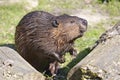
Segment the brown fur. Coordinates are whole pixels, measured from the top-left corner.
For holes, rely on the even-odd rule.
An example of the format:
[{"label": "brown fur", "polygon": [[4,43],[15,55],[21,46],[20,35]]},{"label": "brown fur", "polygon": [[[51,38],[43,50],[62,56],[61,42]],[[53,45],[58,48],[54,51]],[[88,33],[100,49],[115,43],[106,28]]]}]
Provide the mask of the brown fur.
[{"label": "brown fur", "polygon": [[[15,38],[15,42],[17,50],[22,57],[26,59],[26,60],[38,70],[42,72],[45,70],[50,69],[55,70],[50,72],[52,73],[55,72],[57,67],[56,64],[59,64],[55,62],[58,62],[62,63],[66,60],[64,60],[64,55],[66,52],[70,52],[72,56],[75,51],[73,47],[74,40],[84,35],[82,34],[86,31],[87,27],[87,21],[81,18],[79,18],[75,16],[71,16],[64,14],[66,15],[55,16],[46,12],[40,11],[33,11],[35,12],[31,12],[24,16],[17,26],[16,29]],[[53,65],[51,66],[52,63],[56,65],[53,67]],[[56,69],[52,69],[52,67],[55,68]]]}]

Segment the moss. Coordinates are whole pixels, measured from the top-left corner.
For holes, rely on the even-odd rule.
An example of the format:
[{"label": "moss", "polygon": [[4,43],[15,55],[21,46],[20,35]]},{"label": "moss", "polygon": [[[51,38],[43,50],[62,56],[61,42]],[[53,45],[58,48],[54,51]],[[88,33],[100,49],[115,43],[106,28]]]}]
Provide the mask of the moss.
[{"label": "moss", "polygon": [[80,73],[81,77],[81,80],[102,80],[102,78],[100,78],[97,74],[92,72],[88,69],[87,70],[82,68],[80,68],[81,75]]}]

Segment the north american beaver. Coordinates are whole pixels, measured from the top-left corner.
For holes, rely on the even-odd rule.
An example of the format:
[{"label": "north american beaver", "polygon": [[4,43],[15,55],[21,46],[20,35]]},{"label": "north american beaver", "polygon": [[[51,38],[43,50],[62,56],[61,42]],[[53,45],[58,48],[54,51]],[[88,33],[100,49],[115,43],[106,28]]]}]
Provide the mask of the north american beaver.
[{"label": "north american beaver", "polygon": [[16,29],[15,38],[15,42],[17,50],[21,56],[25,59],[33,66],[38,70],[42,72],[46,70],[51,70],[49,71],[53,74],[57,73],[58,63],[62,63],[65,62],[64,55],[66,52],[70,52],[71,55],[76,55],[76,52],[74,48],[73,49],[74,40],[75,40],[80,37],[82,37],[87,28],[87,21],[84,19],[74,16],[70,16],[66,14],[61,15],[59,16],[55,16],[47,12],[41,11],[33,11],[24,16],[17,26]]}]

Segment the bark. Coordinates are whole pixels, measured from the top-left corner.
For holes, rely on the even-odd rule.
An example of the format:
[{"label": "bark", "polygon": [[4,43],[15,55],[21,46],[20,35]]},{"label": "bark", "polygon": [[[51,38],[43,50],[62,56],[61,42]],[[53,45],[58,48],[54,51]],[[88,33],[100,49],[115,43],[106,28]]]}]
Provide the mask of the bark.
[{"label": "bark", "polygon": [[45,80],[45,77],[40,73],[36,70],[29,64],[15,51],[7,47],[0,47],[0,80]]},{"label": "bark", "polygon": [[95,45],[91,48],[92,50],[86,57],[71,69],[68,74],[67,77],[68,80],[120,80],[120,22],[116,24],[113,28],[108,30],[100,36],[99,40],[97,41],[96,41]]}]

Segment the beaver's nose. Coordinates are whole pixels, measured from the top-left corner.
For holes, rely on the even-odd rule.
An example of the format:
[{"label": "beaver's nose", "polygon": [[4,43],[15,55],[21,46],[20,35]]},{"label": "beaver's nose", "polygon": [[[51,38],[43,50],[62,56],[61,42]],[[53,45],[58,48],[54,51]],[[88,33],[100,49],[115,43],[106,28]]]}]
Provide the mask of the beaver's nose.
[{"label": "beaver's nose", "polygon": [[82,34],[87,30],[87,26],[88,24],[87,20],[81,18],[79,19],[80,23],[80,34]]},{"label": "beaver's nose", "polygon": [[87,27],[88,23],[87,20],[83,19],[84,18],[79,18],[79,20],[81,23],[83,25]]},{"label": "beaver's nose", "polygon": [[87,20],[83,19],[82,20],[82,24],[86,26],[86,28],[88,24]]}]

